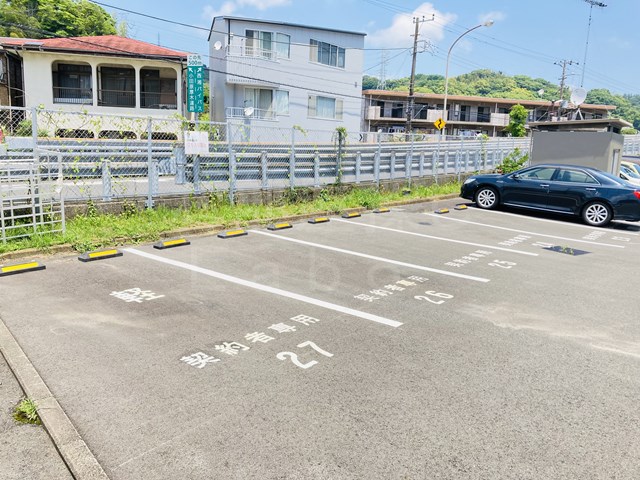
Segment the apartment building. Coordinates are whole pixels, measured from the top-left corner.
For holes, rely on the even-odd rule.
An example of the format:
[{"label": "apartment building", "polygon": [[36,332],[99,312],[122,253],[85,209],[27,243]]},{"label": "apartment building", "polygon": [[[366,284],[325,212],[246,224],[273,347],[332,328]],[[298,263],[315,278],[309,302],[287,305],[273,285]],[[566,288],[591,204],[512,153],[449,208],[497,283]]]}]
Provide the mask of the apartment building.
[{"label": "apartment building", "polygon": [[[611,105],[595,105],[583,104],[579,106],[579,110],[573,105],[534,100],[505,99],[474,96],[448,95],[447,100],[447,115],[444,114],[444,95],[417,93],[415,101],[415,107],[412,124],[415,131],[426,133],[438,133],[433,123],[442,117],[446,122],[446,130],[448,135],[470,135],[485,134],[493,137],[506,135],[505,128],[509,123],[509,112],[512,106],[518,104],[523,105],[529,112],[528,122],[551,121],[565,121],[577,116],[587,120],[608,118],[616,107]],[[364,101],[363,122],[362,127],[363,131],[404,132],[407,117],[408,93],[399,91],[367,90],[363,92]]]},{"label": "apartment building", "polygon": [[339,126],[351,131],[359,131],[361,124],[364,33],[278,22],[225,16],[213,18],[209,39],[210,49],[211,120],[216,121],[229,121],[255,126],[286,128],[299,127],[305,130],[334,130]]}]

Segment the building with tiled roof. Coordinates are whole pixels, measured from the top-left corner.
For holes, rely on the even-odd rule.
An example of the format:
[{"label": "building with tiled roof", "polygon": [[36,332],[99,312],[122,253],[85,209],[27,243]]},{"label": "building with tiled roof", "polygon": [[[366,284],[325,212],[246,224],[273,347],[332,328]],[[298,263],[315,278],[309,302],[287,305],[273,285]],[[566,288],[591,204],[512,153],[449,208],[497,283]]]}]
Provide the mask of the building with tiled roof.
[{"label": "building with tiled roof", "polygon": [[[185,102],[183,96],[184,73],[187,61],[186,53],[128,38],[112,35],[100,36],[38,39],[0,37],[0,106],[23,107],[35,107],[64,112],[86,112],[92,114],[105,114],[165,117],[178,113],[185,114]],[[101,132],[82,132],[86,134],[99,136]]]}]

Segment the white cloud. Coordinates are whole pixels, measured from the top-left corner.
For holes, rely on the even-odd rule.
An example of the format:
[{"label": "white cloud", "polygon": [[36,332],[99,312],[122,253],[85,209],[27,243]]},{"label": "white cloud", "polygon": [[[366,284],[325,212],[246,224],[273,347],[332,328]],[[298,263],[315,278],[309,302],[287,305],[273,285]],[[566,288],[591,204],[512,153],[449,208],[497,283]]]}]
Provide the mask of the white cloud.
[{"label": "white cloud", "polygon": [[484,23],[490,20],[493,20],[494,22],[498,22],[502,21],[506,19],[506,15],[504,12],[498,11],[493,11],[482,14],[478,17],[479,23]]},{"label": "white cloud", "polygon": [[437,42],[444,38],[444,27],[457,19],[457,15],[450,13],[444,13],[437,10],[432,3],[423,3],[415,9],[411,15],[404,14],[400,14],[393,17],[391,25],[387,28],[378,30],[369,34],[366,38],[368,43],[372,46],[376,46],[388,48],[401,47],[410,47],[412,44],[412,38],[415,28],[413,21],[413,17],[421,17],[424,15],[428,19],[431,14],[435,14],[435,21],[427,21],[421,24],[420,29],[421,39]]},{"label": "white cloud", "polygon": [[203,9],[202,15],[205,19],[210,20],[214,17],[234,14],[237,10],[246,7],[251,7],[256,9],[262,11],[275,7],[279,7],[286,6],[291,4],[291,0],[230,0],[225,2],[217,8],[207,4]]}]

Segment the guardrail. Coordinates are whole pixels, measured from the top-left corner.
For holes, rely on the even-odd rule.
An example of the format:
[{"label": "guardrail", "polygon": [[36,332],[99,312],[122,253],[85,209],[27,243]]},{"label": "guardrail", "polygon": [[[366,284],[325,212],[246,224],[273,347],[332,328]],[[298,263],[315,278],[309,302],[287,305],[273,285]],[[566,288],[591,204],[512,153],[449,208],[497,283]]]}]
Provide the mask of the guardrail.
[{"label": "guardrail", "polygon": [[[8,134],[0,159],[32,159],[37,163],[42,182],[56,186],[67,201],[106,200],[143,197],[150,208],[160,196],[197,194],[205,192],[226,192],[232,202],[237,191],[305,187],[320,187],[338,182],[379,184],[387,180],[402,180],[409,183],[420,177],[432,177],[437,180],[444,175],[458,175],[478,170],[492,169],[517,147],[528,152],[530,139],[450,137],[418,134],[410,135],[369,132],[308,131],[300,128],[284,129],[230,121],[226,123],[189,122],[185,119],[117,116],[100,116],[93,114],[43,111],[32,109],[0,109],[0,122]],[[184,130],[198,130],[207,132],[209,147],[207,155],[185,155]],[[61,138],[73,134],[87,138]]]}]

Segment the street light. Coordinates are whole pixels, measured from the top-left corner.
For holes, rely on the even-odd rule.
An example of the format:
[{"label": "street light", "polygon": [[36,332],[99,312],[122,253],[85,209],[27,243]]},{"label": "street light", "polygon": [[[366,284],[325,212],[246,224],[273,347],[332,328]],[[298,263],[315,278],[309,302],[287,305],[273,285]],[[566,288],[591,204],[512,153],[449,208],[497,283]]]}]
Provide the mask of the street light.
[{"label": "street light", "polygon": [[[450,47],[448,51],[446,65],[445,78],[445,82],[444,105],[443,112],[445,123],[448,119],[447,110],[448,84],[449,77],[448,79],[449,64],[451,53],[453,48],[461,38],[473,31],[479,28],[484,27],[491,27],[495,21],[489,20],[485,22],[469,29],[460,35],[453,43]],[[443,129],[443,133],[446,139],[446,125]]]}]

